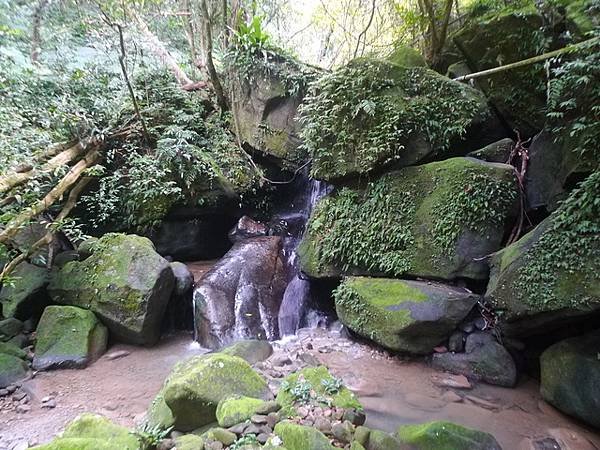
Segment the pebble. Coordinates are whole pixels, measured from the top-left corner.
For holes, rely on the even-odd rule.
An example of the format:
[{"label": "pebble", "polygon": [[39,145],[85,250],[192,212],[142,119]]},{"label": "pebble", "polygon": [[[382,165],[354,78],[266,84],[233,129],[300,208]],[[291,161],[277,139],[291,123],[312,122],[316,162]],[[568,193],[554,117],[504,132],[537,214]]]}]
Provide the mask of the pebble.
[{"label": "pebble", "polygon": [[31,410],[31,406],[26,404],[22,404],[24,405],[18,405],[15,412],[23,414],[28,412]]},{"label": "pebble", "polygon": [[354,427],[348,420],[343,422],[338,422],[333,424],[331,428],[331,432],[334,437],[338,440],[344,443],[348,443],[352,441],[354,429]]},{"label": "pebble", "polygon": [[252,423],[259,424],[266,424],[267,422],[267,416],[265,415],[255,414],[250,419]]},{"label": "pebble", "polygon": [[227,429],[230,431],[238,435],[240,435],[244,434],[248,426],[248,422],[244,422],[235,425]]},{"label": "pebble", "polygon": [[260,433],[256,438],[258,442],[262,445],[266,443],[269,438],[269,434],[264,433]]},{"label": "pebble", "polygon": [[12,400],[15,401],[20,401],[27,396],[26,392],[22,391],[18,391],[20,392],[16,392],[12,397]]},{"label": "pebble", "polygon": [[122,358],[127,356],[131,353],[130,352],[125,350],[121,350],[113,352],[112,352],[105,355],[105,358],[109,360],[114,360]]},{"label": "pebble", "polygon": [[472,386],[468,379],[463,375],[443,374],[435,374],[430,377],[432,381],[435,385],[443,387],[447,387],[459,389],[472,389]]},{"label": "pebble", "polygon": [[41,407],[44,408],[52,409],[56,407],[56,403],[54,399],[51,399],[47,401],[42,403]]},{"label": "pebble", "polygon": [[279,367],[288,365],[292,365],[292,361],[288,355],[279,355],[275,356],[270,360],[273,366]]},{"label": "pebble", "polygon": [[323,417],[317,417],[314,422],[314,427],[318,430],[326,434],[330,433],[331,431],[332,426],[330,421]]},{"label": "pebble", "polygon": [[0,389],[0,397],[3,397],[9,395],[9,391],[6,389]]}]

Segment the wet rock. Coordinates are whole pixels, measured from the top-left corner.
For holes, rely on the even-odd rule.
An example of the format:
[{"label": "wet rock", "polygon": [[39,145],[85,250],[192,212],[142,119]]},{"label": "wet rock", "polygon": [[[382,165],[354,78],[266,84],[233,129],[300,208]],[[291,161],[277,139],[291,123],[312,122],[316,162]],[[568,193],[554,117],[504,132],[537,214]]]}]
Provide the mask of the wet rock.
[{"label": "wet rock", "polygon": [[180,262],[171,262],[170,265],[174,275],[175,279],[175,284],[173,292],[174,295],[182,297],[189,293],[193,287],[194,283],[194,278],[192,274],[186,265]]},{"label": "wet rock", "polygon": [[44,370],[64,368],[83,368],[100,357],[106,350],[108,335],[106,327],[98,321],[95,315],[91,311],[71,306],[49,306],[45,309],[38,325],[33,368],[37,370]]},{"label": "wet rock", "polygon": [[455,353],[464,351],[464,343],[465,337],[463,333],[459,331],[456,331],[450,336],[448,344],[448,350]]},{"label": "wet rock", "polygon": [[53,300],[60,304],[78,306],[89,309],[95,313],[109,329],[112,337],[128,343],[150,345],[156,343],[160,335],[161,321],[174,286],[174,276],[169,263],[156,252],[150,240],[134,235],[106,234],[92,248],[94,253],[84,261],[67,263],[64,267],[52,273],[48,289]]},{"label": "wet rock", "polygon": [[219,352],[228,355],[240,357],[252,365],[266,360],[273,354],[273,347],[268,341],[262,340],[251,339],[237,342],[220,350]]},{"label": "wet rock", "polygon": [[266,236],[269,231],[267,225],[255,221],[247,216],[242,216],[236,224],[233,229],[229,231],[228,236],[231,242],[233,243],[250,238]]},{"label": "wet rock", "polygon": [[23,322],[15,318],[8,318],[0,321],[0,341],[7,341],[16,336],[22,331],[23,327]]},{"label": "wet rock", "polygon": [[434,347],[444,340],[469,313],[477,301],[479,297],[466,290],[431,282],[408,281],[377,278],[351,277],[344,280],[335,295],[336,310],[341,321],[353,331],[376,342],[385,347],[393,350],[421,354],[430,353]]},{"label": "wet rock", "polygon": [[485,147],[467,154],[467,156],[490,162],[502,163],[506,163],[509,159],[511,152],[515,145],[515,142],[509,138],[506,138],[490,144]]},{"label": "wet rock", "polygon": [[378,430],[370,430],[368,437],[368,442],[363,446],[368,450],[407,450],[396,437],[382,431]]},{"label": "wet rock", "polygon": [[150,424],[165,427],[175,425],[176,429],[183,431],[190,431],[215,421],[217,405],[221,400],[236,396],[243,396],[268,400],[273,397],[264,379],[254,372],[247,362],[238,357],[216,353],[193,357],[176,365],[152,405],[148,414]]},{"label": "wet rock", "polygon": [[[511,217],[516,213],[519,194],[512,166],[485,162],[471,158],[452,158],[445,160],[389,172],[361,190],[339,190],[319,201],[310,218],[308,228],[298,249],[298,254],[302,271],[313,278],[336,278],[342,275],[405,276],[452,280],[458,278],[486,280],[490,271],[484,257],[500,249],[505,228],[512,223]],[[478,205],[487,203],[488,218],[474,221],[469,217],[480,217]],[[371,230],[386,230],[374,234]]]},{"label": "wet rock", "polygon": [[26,351],[10,342],[0,342],[0,354],[5,354],[14,356],[23,360],[26,360],[28,355]]},{"label": "wet rock", "polygon": [[353,437],[354,427],[351,422],[345,421],[343,422],[338,422],[333,424],[331,428],[331,432],[334,437],[339,441],[343,443],[347,443],[351,442]]},{"label": "wet rock", "polygon": [[600,378],[600,358],[598,357],[600,348],[600,330],[583,336],[567,339],[554,344],[545,351],[540,358],[541,372],[541,378],[540,391],[544,399],[562,411],[579,419],[595,427],[600,427],[600,386],[597,382]]},{"label": "wet rock", "polygon": [[284,447],[288,450],[304,450],[308,449],[315,450],[332,450],[333,448],[326,436],[316,429],[311,427],[299,425],[286,421],[277,424],[274,431],[277,436],[282,440]]},{"label": "wet rock", "polygon": [[124,350],[121,350],[117,351],[111,352],[105,355],[105,359],[112,360],[120,359],[125,357],[129,355],[131,353],[128,351]]},{"label": "wet rock", "polygon": [[351,409],[346,409],[341,420],[348,421],[354,425],[359,426],[364,425],[366,418],[365,412],[361,410]]},{"label": "wet rock", "polygon": [[274,236],[266,236],[239,241],[211,270],[206,273],[195,289],[194,297],[198,339],[201,344],[210,348],[218,348],[236,339],[264,339],[273,340],[279,338],[278,315],[280,306],[287,283],[282,252],[282,238]]},{"label": "wet rock", "polygon": [[[35,266],[26,262],[22,262],[16,266],[11,275],[15,279],[14,284],[5,286],[0,290],[0,304],[4,317],[15,317],[22,320],[26,320],[33,315],[40,314],[47,302],[47,296],[45,290],[48,280],[48,270],[44,267]],[[3,334],[2,327],[0,324],[0,334]]]},{"label": "wet rock", "polygon": [[494,337],[487,333],[477,332],[468,336],[465,348],[465,353],[449,353],[433,355],[432,364],[435,368],[448,371],[457,374],[461,374],[474,379],[497,385],[511,387],[516,384],[517,373],[514,361],[506,349],[496,341]]},{"label": "wet rock", "polygon": [[450,422],[440,421],[436,421],[418,425],[404,425],[399,427],[395,434],[399,441],[410,446],[416,450],[426,450],[430,449],[443,450],[502,450],[500,446],[492,435],[479,431],[467,428]]},{"label": "wet rock", "polygon": [[468,379],[464,375],[442,374],[436,374],[431,377],[434,384],[441,387],[448,387],[458,389],[471,389],[472,386]]}]

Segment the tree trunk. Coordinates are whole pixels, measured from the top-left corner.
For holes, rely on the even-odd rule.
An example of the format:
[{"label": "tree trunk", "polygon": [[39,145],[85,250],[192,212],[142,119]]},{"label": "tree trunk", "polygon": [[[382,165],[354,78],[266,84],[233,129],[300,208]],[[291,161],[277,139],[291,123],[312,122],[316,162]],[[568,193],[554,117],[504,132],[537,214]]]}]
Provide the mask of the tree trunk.
[{"label": "tree trunk", "polygon": [[39,64],[39,59],[41,51],[41,21],[44,10],[48,4],[50,0],[40,0],[33,11],[32,22],[31,51],[30,56],[32,64]]},{"label": "tree trunk", "polygon": [[214,64],[212,56],[212,29],[209,12],[206,0],[200,0],[200,5],[203,23],[204,39],[206,59],[206,63],[209,74],[217,99],[221,111],[226,111],[228,108],[227,100],[225,96],[224,91]]}]

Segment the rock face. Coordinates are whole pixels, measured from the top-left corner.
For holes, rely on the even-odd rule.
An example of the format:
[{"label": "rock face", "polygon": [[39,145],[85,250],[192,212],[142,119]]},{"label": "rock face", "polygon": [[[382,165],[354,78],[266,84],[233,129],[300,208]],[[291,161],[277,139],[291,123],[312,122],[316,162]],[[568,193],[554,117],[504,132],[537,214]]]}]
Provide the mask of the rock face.
[{"label": "rock face", "polygon": [[233,105],[239,128],[240,138],[254,148],[263,152],[284,164],[297,165],[303,158],[298,148],[301,142],[299,136],[300,125],[297,116],[298,108],[304,97],[306,89],[306,79],[316,77],[315,71],[285,57],[269,57],[270,70],[263,68],[262,61],[257,61],[249,73],[239,75],[235,81],[239,98]]},{"label": "rock face", "polygon": [[428,450],[432,449],[441,450],[502,450],[500,446],[493,436],[487,433],[464,427],[450,422],[440,421],[426,423],[417,425],[403,425],[399,427],[395,435],[402,443],[409,445],[411,449],[418,450]]},{"label": "rock face", "polygon": [[46,268],[33,265],[26,262],[21,262],[10,275],[15,279],[13,286],[4,286],[0,291],[0,303],[4,317],[15,317],[21,320],[25,320],[37,313],[41,313],[47,301],[45,292],[45,288],[48,282],[48,272]]},{"label": "rock face", "polygon": [[488,274],[487,263],[479,258],[499,249],[505,228],[515,210],[518,197],[517,186],[511,166],[484,162],[469,158],[453,158],[445,161],[405,168],[385,175],[362,190],[343,189],[319,202],[312,215],[306,233],[298,250],[302,270],[309,276],[318,278],[337,277],[343,274],[364,275],[386,274],[398,277],[404,275],[443,279],[465,278],[486,279]]},{"label": "rock face", "polygon": [[287,282],[282,252],[282,238],[275,236],[265,236],[240,241],[207,273],[197,285],[194,294],[195,313],[197,320],[197,334],[199,342],[203,345],[212,348],[218,348],[234,340],[251,338],[273,340],[279,338],[278,321],[278,313]]},{"label": "rock face", "polygon": [[92,246],[93,254],[82,262],[72,261],[52,273],[48,290],[53,300],[60,304],[76,306],[92,310],[108,328],[113,337],[127,343],[149,345],[156,343],[160,335],[160,324],[174,286],[174,276],[168,262],[156,253],[150,240],[134,235],[107,234]]},{"label": "rock face", "polygon": [[501,345],[495,339],[490,333],[475,332],[467,337],[464,353],[442,353],[433,355],[432,364],[435,368],[466,376],[473,379],[496,385],[511,387],[515,385],[517,377],[516,365],[510,353]]},{"label": "rock face", "polygon": [[471,311],[479,297],[465,290],[430,282],[408,281],[378,278],[350,277],[345,280],[335,293],[336,310],[341,321],[353,331],[391,350],[420,354],[429,353],[452,333],[456,327]]},{"label": "rock face", "polygon": [[19,357],[12,354],[0,353],[0,388],[3,388],[26,377],[28,374],[29,369],[27,363]]},{"label": "rock face", "polygon": [[568,339],[555,344],[547,349],[541,356],[541,394],[544,399],[565,413],[574,416],[591,425],[600,428],[600,417],[598,413],[600,409],[600,360],[598,356],[600,349],[600,330],[584,336]]},{"label": "rock face", "polygon": [[36,333],[35,357],[33,363],[34,369],[39,370],[71,368],[83,368],[101,356],[106,349],[108,334],[106,327],[102,325],[91,311],[71,306],[47,306],[41,318]]},{"label": "rock face", "polygon": [[130,432],[127,428],[114,424],[102,416],[87,413],[80,416],[68,425],[60,437],[47,444],[34,448],[40,450],[70,450],[74,449],[83,450],[107,450],[111,449],[130,450],[138,450],[142,448],[142,444],[138,439],[135,434]]},{"label": "rock face", "polygon": [[152,405],[148,415],[150,423],[165,428],[174,425],[176,429],[183,431],[190,431],[216,421],[216,409],[220,401],[233,396],[243,396],[268,400],[272,395],[265,381],[242,358],[216,353],[208,355],[193,357],[176,365]]},{"label": "rock face", "polygon": [[[359,58],[321,78],[315,88],[318,93],[303,106],[303,137],[312,157],[311,173],[315,178],[331,181],[365,174],[392,163],[397,167],[413,165],[424,160],[443,155],[451,145],[465,153],[488,143],[474,138],[473,130],[481,130],[492,115],[482,94],[468,85],[455,82],[424,67],[406,67],[389,62],[363,58]],[[466,148],[463,141],[465,130],[476,146],[472,148]]]},{"label": "rock face", "polygon": [[491,260],[491,276],[485,297],[494,308],[502,312],[503,332],[515,335],[529,335],[547,331],[580,319],[600,310],[600,284],[597,279],[600,268],[600,242],[594,229],[600,229],[600,218],[593,212],[589,218],[576,219],[571,223],[559,226],[555,219],[560,218],[561,208],[547,219],[518,241],[497,253]]}]

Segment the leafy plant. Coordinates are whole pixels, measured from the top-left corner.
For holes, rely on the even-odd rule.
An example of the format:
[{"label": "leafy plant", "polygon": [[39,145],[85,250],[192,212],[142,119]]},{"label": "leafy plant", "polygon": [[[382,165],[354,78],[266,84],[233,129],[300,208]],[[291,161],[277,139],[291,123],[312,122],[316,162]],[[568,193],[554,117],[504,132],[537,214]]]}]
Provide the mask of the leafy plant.
[{"label": "leafy plant", "polygon": [[146,449],[155,449],[161,442],[163,440],[168,437],[173,428],[174,427],[170,427],[165,430],[158,425],[153,426],[147,423],[143,423],[145,424],[138,428],[133,432],[141,442],[141,448]]}]

